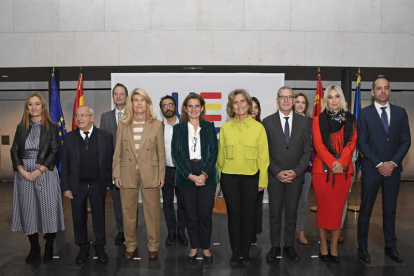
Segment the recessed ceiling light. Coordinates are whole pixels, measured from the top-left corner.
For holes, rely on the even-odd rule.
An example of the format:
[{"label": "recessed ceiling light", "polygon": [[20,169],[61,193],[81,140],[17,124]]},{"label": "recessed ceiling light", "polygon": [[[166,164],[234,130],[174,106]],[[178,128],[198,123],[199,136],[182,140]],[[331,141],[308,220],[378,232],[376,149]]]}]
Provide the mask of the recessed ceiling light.
[{"label": "recessed ceiling light", "polygon": [[10,76],[4,75],[0,76],[3,78],[8,78]]},{"label": "recessed ceiling light", "polygon": [[203,70],[203,67],[198,67],[192,66],[190,67],[183,67],[183,69],[192,70]]}]

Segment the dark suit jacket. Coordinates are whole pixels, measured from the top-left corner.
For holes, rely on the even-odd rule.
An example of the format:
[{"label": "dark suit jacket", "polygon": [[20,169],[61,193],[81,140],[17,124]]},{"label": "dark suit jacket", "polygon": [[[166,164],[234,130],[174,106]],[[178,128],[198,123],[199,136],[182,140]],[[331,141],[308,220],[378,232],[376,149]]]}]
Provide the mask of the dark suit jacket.
[{"label": "dark suit jacket", "polygon": [[113,146],[115,149],[116,144],[116,140],[117,130],[118,124],[117,126],[115,115],[115,109],[112,110],[107,112],[106,112],[101,115],[100,129],[106,130],[108,132],[112,134],[113,138]]},{"label": "dark suit jacket", "polygon": [[[188,134],[188,122],[181,122],[173,126],[173,134],[171,146],[172,147],[171,152],[173,162],[176,167],[175,184],[178,187],[190,187],[194,186],[194,183],[186,177],[192,173],[190,162]],[[205,172],[208,176],[205,183],[207,185],[214,185],[218,183],[219,179],[216,164],[218,152],[218,146],[216,133],[214,123],[207,121],[200,121],[200,129],[201,159],[201,171]]]},{"label": "dark suit jacket", "polygon": [[267,117],[262,121],[267,134],[269,149],[270,164],[268,169],[269,175],[269,179],[274,178],[282,171],[292,169],[298,176],[292,181],[298,181],[303,182],[305,173],[308,167],[311,154],[311,143],[310,139],[311,135],[309,122],[307,118],[301,115],[294,113],[293,114],[291,135],[288,143],[286,142],[280,120],[279,111],[274,114]]},{"label": "dark suit jacket", "polygon": [[386,132],[379,115],[373,103],[369,106],[362,109],[358,115],[357,124],[357,129],[358,137],[357,141],[358,147],[363,156],[361,163],[362,172],[369,172],[378,171],[376,167],[380,162],[393,161],[397,166],[394,171],[401,172],[402,170],[402,161],[410,148],[411,142],[411,138],[407,113],[404,108],[390,104],[390,114],[391,120],[387,134]]},{"label": "dark suit jacket", "polygon": [[[79,183],[79,166],[80,158],[79,143],[80,131],[78,128],[65,135],[62,153],[61,183],[61,188],[62,192],[69,190],[76,196]],[[99,154],[99,160],[100,190],[102,195],[105,196],[107,187],[111,187],[112,184],[113,139],[111,134],[94,126],[93,131],[96,132],[98,142]]]}]

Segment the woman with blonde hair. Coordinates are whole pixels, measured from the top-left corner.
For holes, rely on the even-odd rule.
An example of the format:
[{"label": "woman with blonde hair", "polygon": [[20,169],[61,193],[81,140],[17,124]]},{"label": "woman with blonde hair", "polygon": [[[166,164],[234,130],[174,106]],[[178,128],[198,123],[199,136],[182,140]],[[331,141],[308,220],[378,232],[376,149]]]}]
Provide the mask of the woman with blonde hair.
[{"label": "woman with blonde hair", "polygon": [[53,259],[53,245],[57,230],[65,230],[59,176],[55,164],[59,154],[60,142],[57,125],[53,123],[48,111],[47,105],[43,97],[38,93],[32,93],[26,99],[22,119],[17,127],[11,151],[11,157],[15,173],[14,185],[12,231],[21,231],[28,236],[31,246],[30,252],[26,259],[26,263],[30,263],[40,255],[38,232],[45,233],[44,238],[46,242],[43,260],[46,264]]},{"label": "woman with blonde hair", "polygon": [[157,259],[158,255],[158,248],[160,244],[160,194],[159,189],[163,188],[165,173],[165,156],[162,121],[157,120],[153,112],[151,99],[144,89],[138,88],[133,90],[128,98],[125,110],[125,114],[118,126],[117,133],[116,146],[113,161],[113,177],[116,185],[120,190],[123,218],[125,241],[126,248],[125,259],[133,259],[135,250],[137,247],[136,228],[136,224],[139,190],[141,190],[147,233],[149,255],[149,259]]},{"label": "woman with blonde hair", "polygon": [[[342,216],[343,210],[351,184],[351,175],[354,171],[352,160],[353,153],[355,148],[357,139],[356,124],[356,119],[352,114],[346,111],[345,101],[342,89],[336,85],[331,85],[325,91],[322,103],[322,112],[319,116],[314,118],[312,132],[314,146],[317,154],[315,158],[312,171],[313,183],[318,206],[317,219],[317,225],[319,229],[320,243],[319,257],[325,261],[329,261],[329,254],[333,261],[339,262],[338,249],[338,243],[342,221]],[[332,234],[332,238],[329,250],[326,239],[326,230],[331,230]]]}]

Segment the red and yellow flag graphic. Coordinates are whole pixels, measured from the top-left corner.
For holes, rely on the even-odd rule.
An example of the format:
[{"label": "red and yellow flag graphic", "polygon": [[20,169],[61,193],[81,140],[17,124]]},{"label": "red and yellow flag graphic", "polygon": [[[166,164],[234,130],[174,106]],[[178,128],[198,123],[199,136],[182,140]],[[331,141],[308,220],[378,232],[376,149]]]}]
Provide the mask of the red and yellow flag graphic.
[{"label": "red and yellow flag graphic", "polygon": [[321,112],[322,106],[322,102],[324,94],[321,79],[320,74],[318,74],[318,80],[315,97],[313,111],[313,117],[318,117]]}]

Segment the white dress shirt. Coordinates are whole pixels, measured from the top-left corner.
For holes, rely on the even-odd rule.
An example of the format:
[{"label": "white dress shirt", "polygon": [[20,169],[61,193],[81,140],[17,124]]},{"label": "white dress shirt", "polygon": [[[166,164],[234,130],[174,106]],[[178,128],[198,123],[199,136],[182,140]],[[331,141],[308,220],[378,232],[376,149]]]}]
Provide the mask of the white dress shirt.
[{"label": "white dress shirt", "polygon": [[[194,133],[194,129],[193,125],[189,122],[188,123],[188,134],[189,150],[190,160],[195,159],[201,159],[201,151],[200,134],[201,127],[198,125],[197,130],[195,136]],[[194,149],[194,139],[196,139],[195,152]]]},{"label": "white dress shirt", "polygon": [[385,103],[387,104],[383,106],[378,103],[375,100],[374,105],[378,113],[380,118],[381,118],[382,111],[381,107],[386,107],[385,110],[386,113],[388,118],[388,125],[390,125],[390,118],[391,120],[390,113],[390,106],[389,102]]},{"label": "white dress shirt", "polygon": [[279,112],[280,120],[283,132],[285,133],[285,125],[286,121],[285,117],[289,117],[288,121],[289,125],[289,137],[291,136],[292,128],[293,116],[293,112],[292,110],[288,116],[284,115],[279,109]]},{"label": "white dress shirt", "polygon": [[[80,134],[83,139],[85,140],[86,136],[86,135],[80,128],[79,131],[80,129]],[[90,139],[94,126],[93,128],[93,124],[92,127],[88,130],[89,134],[88,132],[88,136]]]},{"label": "white dress shirt", "polygon": [[[165,148],[166,162],[166,166],[170,167],[174,167],[174,165],[172,161],[171,152],[171,144],[173,133],[173,126],[172,126],[168,123],[166,119],[163,120],[164,126],[164,142]],[[179,123],[179,121],[177,117],[175,122],[174,125],[178,123]]]},{"label": "white dress shirt", "polygon": [[115,108],[115,117],[117,125],[119,124],[118,119],[119,121],[119,113],[123,113],[122,114],[121,118],[124,114],[124,110],[126,109],[124,109],[120,111],[119,110]]}]

